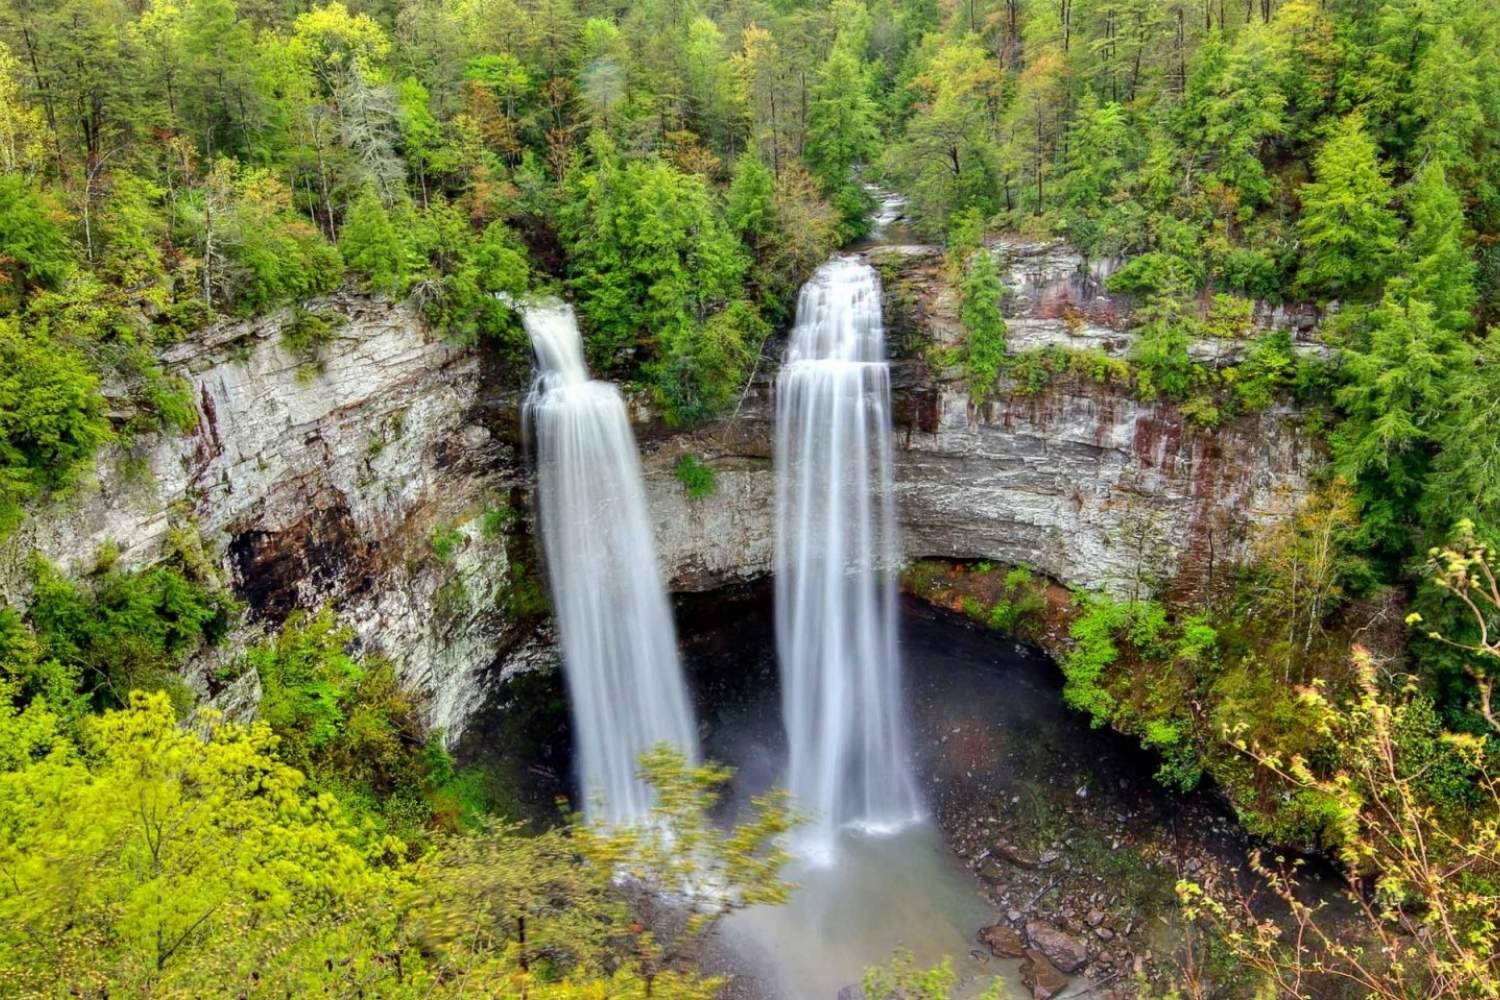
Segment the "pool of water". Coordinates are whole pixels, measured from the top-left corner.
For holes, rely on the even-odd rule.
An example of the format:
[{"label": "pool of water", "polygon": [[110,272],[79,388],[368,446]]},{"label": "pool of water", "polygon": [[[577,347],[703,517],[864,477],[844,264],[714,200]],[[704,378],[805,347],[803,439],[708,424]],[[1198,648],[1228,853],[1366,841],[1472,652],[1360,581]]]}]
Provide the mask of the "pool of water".
[{"label": "pool of water", "polygon": [[832,863],[793,863],[786,876],[797,886],[785,906],[759,908],[734,916],[724,925],[717,963],[743,977],[731,996],[767,998],[836,998],[842,988],[860,981],[867,966],[885,961],[898,948],[911,952],[924,966],[950,956],[963,985],[959,996],[976,995],[998,976],[1003,977],[1016,997],[1028,996],[1019,985],[1018,962],[987,961],[972,955],[975,929],[995,921],[998,914],[976,894],[973,876],[953,859],[935,826],[925,821],[888,836],[847,831],[840,837]]},{"label": "pool of water", "polygon": [[[732,917],[722,928],[711,966],[736,977],[728,995],[736,1000],[835,1000],[843,988],[860,982],[867,967],[888,961],[898,948],[909,952],[925,967],[950,957],[961,984],[958,997],[977,995],[999,976],[1009,984],[1007,996],[1024,997],[1016,962],[1001,962],[976,953],[975,932],[1000,916],[980,895],[975,879],[947,847],[937,826],[929,819],[886,834],[844,829],[830,855],[801,856],[785,873],[796,887],[786,905],[758,908]],[[691,606],[679,609],[686,666],[697,690],[705,729],[705,755],[737,768],[724,804],[727,821],[752,797],[780,782],[786,761],[774,651],[774,631],[768,602],[750,595],[706,615]],[[932,637],[908,620],[902,630],[904,655],[924,658]],[[914,602],[903,602],[905,620],[920,610]]]},{"label": "pool of water", "polygon": [[[1126,935],[1139,912],[1170,902],[1177,872],[1121,867],[1113,838],[1119,830],[1181,842],[1185,851],[1238,850],[1238,840],[1208,829],[1224,821],[1221,810],[1167,792],[1151,778],[1157,763],[1133,742],[1096,728],[1062,702],[1058,669],[1045,655],[955,614],[903,596],[899,632],[916,767],[930,819],[885,837],[844,831],[830,864],[801,858],[785,874],[797,887],[787,905],[739,914],[726,922],[710,950],[709,968],[733,976],[727,996],[733,1000],[834,1000],[870,966],[887,962],[896,948],[908,949],[924,967],[949,956],[962,982],[958,996],[976,996],[999,975],[1007,984],[1006,996],[1023,997],[1017,963],[993,959],[977,943],[975,933],[1013,907],[1027,917],[1058,899],[1048,892],[1067,860],[1041,872],[988,871],[987,848],[1005,837],[1035,853],[1059,847],[1089,894],[1133,897],[1120,926]],[[720,810],[728,824],[753,796],[782,783],[786,759],[770,588],[764,586],[677,598],[675,609],[685,671],[694,699],[705,756],[736,768]],[[516,797],[540,824],[557,820],[554,797],[573,793],[570,725],[560,674],[539,673],[509,680],[465,739],[513,770]],[[1173,946],[1166,938],[1142,943],[1160,952]],[[1088,989],[1081,977],[1064,996]],[[1100,818],[1124,818],[1103,830]],[[1070,876],[1057,892],[1074,891]]]}]

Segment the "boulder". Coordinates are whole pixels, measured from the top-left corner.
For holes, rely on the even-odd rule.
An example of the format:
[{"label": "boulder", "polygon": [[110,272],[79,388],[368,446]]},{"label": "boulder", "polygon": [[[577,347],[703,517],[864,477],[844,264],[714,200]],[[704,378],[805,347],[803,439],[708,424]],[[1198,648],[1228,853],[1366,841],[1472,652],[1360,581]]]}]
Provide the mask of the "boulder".
[{"label": "boulder", "polygon": [[1027,870],[1035,870],[1041,865],[1037,857],[1007,841],[1002,840],[995,845],[993,854],[1016,867]]},{"label": "boulder", "polygon": [[980,943],[986,945],[994,956],[1004,958],[1022,958],[1025,953],[1025,945],[1019,934],[1008,925],[998,923],[980,929],[977,936]]},{"label": "boulder", "polygon": [[1088,957],[1087,948],[1083,942],[1052,925],[1039,921],[1030,921],[1026,926],[1027,937],[1032,947],[1039,951],[1061,970],[1068,973],[1075,973],[1086,964]]},{"label": "boulder", "polygon": [[1067,988],[1070,979],[1060,970],[1041,952],[1034,948],[1027,948],[1025,954],[1025,958],[1021,970],[1023,984],[1031,990],[1034,1000],[1051,1000]]}]

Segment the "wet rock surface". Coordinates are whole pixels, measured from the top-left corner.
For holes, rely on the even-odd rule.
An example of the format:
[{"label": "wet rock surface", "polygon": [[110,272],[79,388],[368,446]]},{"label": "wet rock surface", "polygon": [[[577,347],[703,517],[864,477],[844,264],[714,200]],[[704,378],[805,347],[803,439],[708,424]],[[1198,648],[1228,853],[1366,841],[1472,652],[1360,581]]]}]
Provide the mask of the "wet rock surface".
[{"label": "wet rock surface", "polygon": [[1061,970],[1040,949],[1028,948],[1025,952],[1025,959],[1021,967],[1022,982],[1030,989],[1035,1000],[1050,1000],[1069,986],[1071,981],[1068,975]]},{"label": "wet rock surface", "polygon": [[993,956],[1003,958],[1023,958],[1026,951],[1025,942],[1019,933],[1007,924],[996,924],[981,929],[978,934],[978,940],[988,947]]},{"label": "wet rock surface", "polygon": [[1033,920],[1026,923],[1026,936],[1036,950],[1046,956],[1048,960],[1060,970],[1067,973],[1078,973],[1087,962],[1089,955],[1087,947],[1083,942],[1052,925],[1039,920]]}]

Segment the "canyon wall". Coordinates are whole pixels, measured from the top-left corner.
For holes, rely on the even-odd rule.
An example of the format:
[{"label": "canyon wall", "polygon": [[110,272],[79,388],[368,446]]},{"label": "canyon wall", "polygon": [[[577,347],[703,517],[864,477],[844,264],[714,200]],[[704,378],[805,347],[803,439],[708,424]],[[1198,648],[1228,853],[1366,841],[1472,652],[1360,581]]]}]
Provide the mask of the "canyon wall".
[{"label": "canyon wall", "polygon": [[[945,373],[928,362],[929,347],[951,347],[963,341],[956,296],[942,278],[941,253],[929,247],[893,247],[869,254],[883,272],[897,420],[895,467],[897,499],[906,555],[998,560],[1027,565],[1067,584],[1127,596],[1162,591],[1185,594],[1226,581],[1253,544],[1257,531],[1295,509],[1320,458],[1296,411],[1281,405],[1204,429],[1170,403],[1143,403],[1126,388],[1065,375],[1035,395],[1009,392],[976,407],[958,373]],[[663,560],[674,588],[700,589],[769,572],[773,556],[772,405],[769,375],[752,385],[735,418],[691,434],[646,439],[647,467]],[[1090,266],[1062,245],[1001,241],[991,247],[1003,263],[1009,348],[1018,351],[1055,346],[1085,348],[1124,358],[1131,351],[1130,302],[1103,289],[1110,262]],[[671,467],[684,451],[698,452],[720,472],[718,492],[690,501],[675,483]],[[1321,353],[1310,311],[1258,308],[1257,325],[1288,328],[1299,352]],[[1228,364],[1238,356],[1244,342],[1217,340],[1192,344],[1194,357]]]},{"label": "canyon wall", "polygon": [[[173,528],[195,528],[221,557],[223,574],[246,606],[245,622],[230,642],[196,663],[191,681],[207,692],[212,668],[300,607],[335,606],[365,648],[392,658],[404,683],[428,695],[432,722],[458,738],[489,677],[553,657],[546,635],[511,616],[507,592],[515,565],[537,563],[526,513],[529,481],[517,412],[527,373],[500,367],[486,352],[449,346],[431,337],[409,307],[343,294],[307,306],[343,320],[315,364],[283,344],[291,312],[217,325],[166,352],[166,365],[191,381],[200,419],[193,433],[158,437],[103,453],[91,483],[34,515],[0,549],[0,592],[11,605],[26,602],[26,553],[34,548],[69,572],[85,573],[108,543],[128,566],[158,559]],[[960,339],[955,297],[942,280],[939,255],[928,247],[879,250],[894,362],[897,498],[907,555],[970,557],[1026,564],[1069,585],[1129,594],[1165,587],[1189,591],[1225,579],[1261,527],[1293,509],[1318,458],[1294,411],[1277,407],[1209,430],[1195,426],[1170,404],[1144,404],[1119,387],[1062,379],[1036,395],[1008,395],[974,407],[961,380],[928,364],[928,348]],[[732,417],[685,434],[654,423],[648,406],[635,406],[663,572],[677,591],[705,590],[767,574],[774,556],[772,373],[782,345],[774,343]],[[1102,274],[1057,245],[1010,243],[993,248],[1005,262],[1011,346],[1079,345],[1121,355],[1129,351],[1128,304],[1102,291]],[[717,474],[712,495],[691,500],[673,472],[680,456],[700,455]],[[1262,312],[1263,322],[1291,325],[1305,349],[1316,350],[1303,317]],[[229,705],[254,702],[253,672],[217,699]],[[1221,358],[1234,344],[1195,345]]]},{"label": "canyon wall", "polygon": [[[8,603],[24,603],[28,577],[25,554],[34,549],[72,575],[87,572],[106,545],[117,547],[124,566],[144,565],[160,557],[172,529],[196,529],[222,560],[222,574],[245,606],[244,624],[230,640],[197,663],[189,681],[205,692],[212,668],[297,609],[333,604],[366,649],[391,657],[403,682],[429,695],[431,721],[457,735],[496,652],[518,641],[496,598],[510,571],[505,537],[485,537],[484,513],[507,505],[519,471],[514,442],[494,412],[514,414],[515,400],[493,392],[479,352],[448,346],[429,336],[411,309],[353,295],[310,302],[306,308],[342,319],[334,340],[321,348],[317,362],[288,350],[281,337],[291,312],[217,325],[166,351],[165,365],[190,381],[198,409],[198,426],[190,434],[157,436],[101,454],[94,477],[72,495],[33,515],[0,549],[0,587]],[[431,541],[438,530],[450,532],[448,559],[440,558]],[[221,694],[223,704],[254,701],[253,689]],[[241,683],[254,686],[253,671]]]}]

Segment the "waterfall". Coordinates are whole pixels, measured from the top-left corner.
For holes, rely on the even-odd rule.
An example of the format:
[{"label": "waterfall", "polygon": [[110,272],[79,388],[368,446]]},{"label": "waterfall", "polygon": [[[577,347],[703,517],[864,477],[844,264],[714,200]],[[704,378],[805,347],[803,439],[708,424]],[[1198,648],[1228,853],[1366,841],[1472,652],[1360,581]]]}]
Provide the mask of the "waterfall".
[{"label": "waterfall", "polygon": [[616,825],[642,819],[651,806],[651,791],[637,776],[638,755],[661,741],[670,742],[697,761],[696,730],[679,662],[675,632],[648,519],[638,451],[621,394],[611,383],[589,380],[575,315],[567,304],[554,299],[526,304],[520,311],[537,357],[538,373],[523,408],[535,431],[540,523],[577,740],[580,776],[588,817]]},{"label": "waterfall", "polygon": [[895,628],[896,529],[892,501],[889,370],[885,361],[879,280],[874,270],[854,257],[837,257],[822,266],[801,291],[795,324],[778,383],[776,455],[778,500],[776,615],[784,716],[789,746],[789,789],[798,807],[813,814],[807,835],[815,850],[828,851],[838,827],[851,825],[890,830],[922,815],[911,767]]}]

